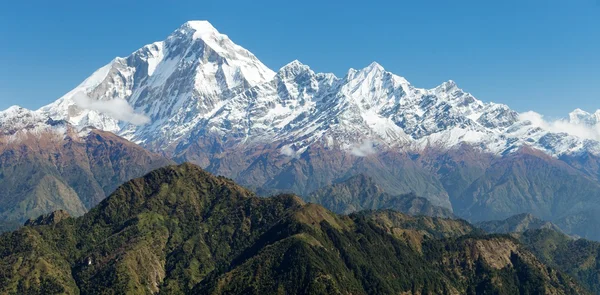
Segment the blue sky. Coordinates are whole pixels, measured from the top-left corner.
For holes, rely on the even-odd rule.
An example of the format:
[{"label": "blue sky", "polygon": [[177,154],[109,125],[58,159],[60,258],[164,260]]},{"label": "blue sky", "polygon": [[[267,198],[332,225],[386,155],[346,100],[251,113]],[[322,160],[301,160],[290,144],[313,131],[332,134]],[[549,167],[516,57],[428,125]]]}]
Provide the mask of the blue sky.
[{"label": "blue sky", "polygon": [[208,19],[219,31],[228,35],[235,42],[251,51],[268,66],[275,70],[296,58],[319,72],[331,72],[342,77],[350,67],[361,68],[376,60],[388,70],[405,77],[415,86],[428,88],[450,79],[482,100],[506,103],[518,111],[534,110],[550,117],[564,116],[576,107],[592,112],[600,107],[600,0],[511,0],[483,1],[479,0],[343,1],[185,1],[132,1],[62,1],[31,0],[27,1],[3,1],[0,11],[0,110],[14,104],[35,109],[53,101],[73,88],[93,72],[117,56],[126,56],[143,45],[163,39],[187,20]]}]

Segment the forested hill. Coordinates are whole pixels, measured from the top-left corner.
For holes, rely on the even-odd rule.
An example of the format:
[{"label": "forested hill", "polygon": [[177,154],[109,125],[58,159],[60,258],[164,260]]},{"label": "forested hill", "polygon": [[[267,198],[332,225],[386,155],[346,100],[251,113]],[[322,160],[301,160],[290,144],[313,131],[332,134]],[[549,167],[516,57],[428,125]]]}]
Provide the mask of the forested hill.
[{"label": "forested hill", "polygon": [[346,216],[335,214],[318,205],[303,202],[300,198],[290,195],[260,198],[226,178],[214,176],[191,164],[184,164],[159,169],[121,186],[110,196],[82,217],[43,218],[17,231],[0,235],[0,294],[322,294],[587,294],[584,290],[570,278],[542,263],[515,239],[501,235],[485,236],[464,221],[426,217],[412,217],[390,211],[363,212]]}]

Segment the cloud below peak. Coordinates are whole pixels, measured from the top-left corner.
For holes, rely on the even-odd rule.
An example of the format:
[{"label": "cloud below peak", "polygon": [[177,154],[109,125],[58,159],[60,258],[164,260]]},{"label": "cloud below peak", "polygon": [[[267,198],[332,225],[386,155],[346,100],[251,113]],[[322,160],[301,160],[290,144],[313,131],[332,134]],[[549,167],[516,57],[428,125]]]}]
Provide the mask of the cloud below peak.
[{"label": "cloud below peak", "polygon": [[103,101],[93,99],[87,96],[84,92],[81,91],[74,94],[72,98],[76,105],[80,108],[99,112],[120,121],[124,121],[136,125],[143,125],[150,122],[150,118],[143,114],[135,113],[134,109],[129,105],[127,101],[120,99],[115,99]]},{"label": "cloud below peak", "polygon": [[350,152],[350,153],[355,156],[362,157],[378,153],[372,141],[366,140],[359,145],[353,146]]},{"label": "cloud below peak", "polygon": [[600,122],[592,125],[581,122],[573,122],[569,120],[562,119],[551,121],[545,120],[542,114],[531,111],[520,114],[519,118],[523,121],[527,121],[531,122],[532,126],[539,127],[553,133],[564,133],[584,139],[587,139],[600,141]]}]

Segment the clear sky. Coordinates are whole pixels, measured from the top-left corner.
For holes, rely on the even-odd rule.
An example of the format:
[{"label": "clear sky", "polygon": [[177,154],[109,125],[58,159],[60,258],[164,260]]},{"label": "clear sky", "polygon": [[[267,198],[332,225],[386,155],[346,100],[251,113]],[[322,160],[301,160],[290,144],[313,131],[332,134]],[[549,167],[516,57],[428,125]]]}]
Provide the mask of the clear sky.
[{"label": "clear sky", "polygon": [[0,6],[0,110],[14,104],[34,109],[53,101],[73,88],[97,69],[117,56],[126,56],[146,44],[163,39],[187,20],[208,20],[221,32],[227,34],[236,43],[251,51],[274,71],[296,58],[318,72],[331,72],[342,77],[349,68],[361,68],[376,60],[388,70],[405,77],[415,86],[429,88],[451,79],[483,101],[505,103],[518,111],[534,110],[550,117],[564,116],[577,107],[591,112],[600,108],[600,0],[486,0],[334,1],[330,0],[276,1],[202,1],[116,0],[94,1],[29,0],[25,1],[4,1]]}]

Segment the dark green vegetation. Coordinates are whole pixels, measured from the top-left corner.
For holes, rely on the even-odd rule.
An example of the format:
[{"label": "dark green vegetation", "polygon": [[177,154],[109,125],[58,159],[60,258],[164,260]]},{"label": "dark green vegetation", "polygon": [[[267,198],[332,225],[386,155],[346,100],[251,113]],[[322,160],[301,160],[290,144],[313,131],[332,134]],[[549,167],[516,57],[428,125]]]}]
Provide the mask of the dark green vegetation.
[{"label": "dark green vegetation", "polygon": [[557,231],[549,229],[540,229],[536,230],[530,230],[518,235],[519,239],[530,249],[546,264],[561,270],[575,278],[587,289],[596,294],[600,294],[600,243],[582,239],[573,239]]},{"label": "dark green vegetation", "polygon": [[577,280],[589,290],[596,294],[600,294],[600,243],[583,239],[576,239],[565,234],[555,225],[549,222],[543,221],[529,214],[520,214],[501,221],[490,221],[478,223],[475,225],[490,233],[508,233],[517,238],[541,260],[545,264],[567,273]]},{"label": "dark green vegetation", "polygon": [[172,294],[586,294],[574,281],[540,262],[513,237],[499,235],[485,236],[464,221],[426,217],[412,217],[390,211],[363,212],[346,216],[337,215],[318,205],[305,203],[293,194],[261,199],[226,178],[216,177],[188,163],[159,169],[121,186],[110,196],[82,217],[61,219],[42,218],[37,226],[28,226],[0,236],[0,294],[147,294],[151,293]]},{"label": "dark green vegetation", "polygon": [[0,200],[0,232],[14,229],[29,219],[60,209],[66,210],[70,214],[76,216],[82,215],[111,193],[121,184],[133,178],[142,176],[152,170],[173,163],[164,157],[150,152],[130,142],[111,133],[93,129],[86,137],[79,137],[74,130],[70,129],[67,135],[57,135],[50,132],[38,134],[28,133],[19,140],[13,141],[0,135]]},{"label": "dark green vegetation", "polygon": [[413,193],[395,196],[385,192],[373,179],[363,174],[359,174],[344,181],[333,185],[324,187],[314,192],[304,199],[307,201],[319,204],[336,213],[345,214],[363,210],[392,209],[396,211],[413,215],[424,215],[450,218],[454,217],[451,210],[447,208],[433,205],[430,201],[424,198],[418,197]]}]

